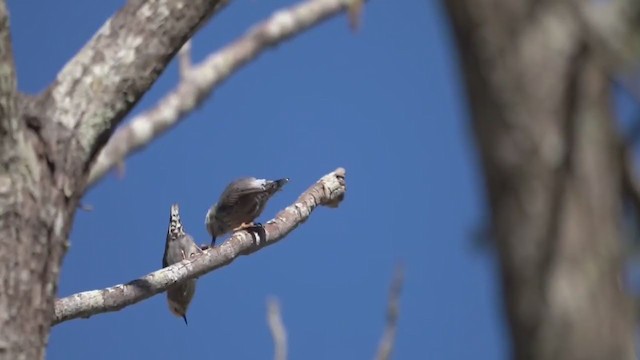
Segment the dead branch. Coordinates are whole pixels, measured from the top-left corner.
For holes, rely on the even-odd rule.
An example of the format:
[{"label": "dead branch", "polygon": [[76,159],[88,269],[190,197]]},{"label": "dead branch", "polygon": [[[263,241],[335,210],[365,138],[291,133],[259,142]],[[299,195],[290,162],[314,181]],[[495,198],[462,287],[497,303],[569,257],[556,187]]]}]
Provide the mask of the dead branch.
[{"label": "dead branch", "polygon": [[82,292],[56,300],[53,325],[76,318],[86,318],[101,313],[117,311],[162,292],[176,283],[195,278],[230,264],[241,255],[248,255],[266,246],[276,243],[308,219],[314,209],[319,206],[336,207],[344,197],[346,191],[345,172],[344,168],[339,168],[320,179],[302,194],[294,203],[278,213],[275,218],[264,224],[264,239],[243,231],[235,233],[230,239],[218,247],[207,249],[203,254],[151,273],[133,281],[104,289]]}]

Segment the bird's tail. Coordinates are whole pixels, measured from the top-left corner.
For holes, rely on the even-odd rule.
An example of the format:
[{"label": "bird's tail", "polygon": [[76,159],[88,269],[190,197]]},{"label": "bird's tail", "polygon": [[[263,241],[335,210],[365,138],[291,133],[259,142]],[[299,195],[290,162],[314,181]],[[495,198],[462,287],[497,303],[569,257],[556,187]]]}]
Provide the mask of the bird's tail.
[{"label": "bird's tail", "polygon": [[182,226],[181,221],[179,210],[179,204],[171,204],[170,216],[169,229],[169,234],[174,236],[181,235],[184,231]]}]

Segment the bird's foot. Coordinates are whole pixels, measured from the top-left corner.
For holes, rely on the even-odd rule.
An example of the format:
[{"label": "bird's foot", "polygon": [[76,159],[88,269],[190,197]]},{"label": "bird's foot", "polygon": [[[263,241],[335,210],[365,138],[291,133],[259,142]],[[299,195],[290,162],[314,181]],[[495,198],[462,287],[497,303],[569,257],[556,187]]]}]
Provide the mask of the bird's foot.
[{"label": "bird's foot", "polygon": [[232,230],[235,232],[248,229],[255,227],[255,224],[252,222],[248,223],[243,223],[239,226]]},{"label": "bird's foot", "polygon": [[262,242],[266,241],[266,232],[264,226],[260,223],[254,223],[253,226],[248,229],[247,229],[252,235],[256,244],[256,245],[260,245]]}]

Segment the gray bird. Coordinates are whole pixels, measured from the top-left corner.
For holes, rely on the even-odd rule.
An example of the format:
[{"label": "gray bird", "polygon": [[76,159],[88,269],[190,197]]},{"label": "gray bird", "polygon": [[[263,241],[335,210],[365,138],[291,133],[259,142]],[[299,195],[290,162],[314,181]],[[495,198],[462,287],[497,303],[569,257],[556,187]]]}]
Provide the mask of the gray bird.
[{"label": "gray bird", "polygon": [[262,227],[260,223],[254,224],[253,222],[263,211],[268,200],[287,183],[289,182],[289,178],[285,178],[276,180],[257,179],[253,177],[248,177],[235,180],[227,186],[221,195],[217,203],[212,206],[206,214],[205,223],[207,229],[212,238],[211,246],[213,246],[217,237],[229,232],[242,230],[254,227]]},{"label": "gray bird", "polygon": [[[178,203],[171,206],[169,227],[166,239],[165,249],[163,257],[162,266],[167,267],[183,260],[183,259],[190,258],[202,252],[202,250],[195,243],[193,239],[189,234],[185,233],[180,217]],[[194,295],[196,286],[196,280],[192,279],[181,283],[174,285],[167,290],[167,298],[170,311],[178,317],[182,317],[188,326],[186,314],[189,305]]]}]

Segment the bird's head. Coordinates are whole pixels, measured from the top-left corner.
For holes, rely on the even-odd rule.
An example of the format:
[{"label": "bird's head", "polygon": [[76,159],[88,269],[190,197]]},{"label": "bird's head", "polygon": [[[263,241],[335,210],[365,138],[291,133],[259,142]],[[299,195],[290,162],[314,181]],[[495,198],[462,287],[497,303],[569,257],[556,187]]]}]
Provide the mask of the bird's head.
[{"label": "bird's head", "polygon": [[212,237],[213,242],[219,236],[225,233],[226,231],[224,224],[217,219],[217,204],[214,204],[208,211],[206,215],[205,222],[206,227],[209,233]]},{"label": "bird's head", "polygon": [[183,318],[184,321],[187,326],[189,324],[188,323],[186,315],[186,311],[187,309],[182,305],[176,302],[170,300],[168,301],[170,310],[174,315]]}]

